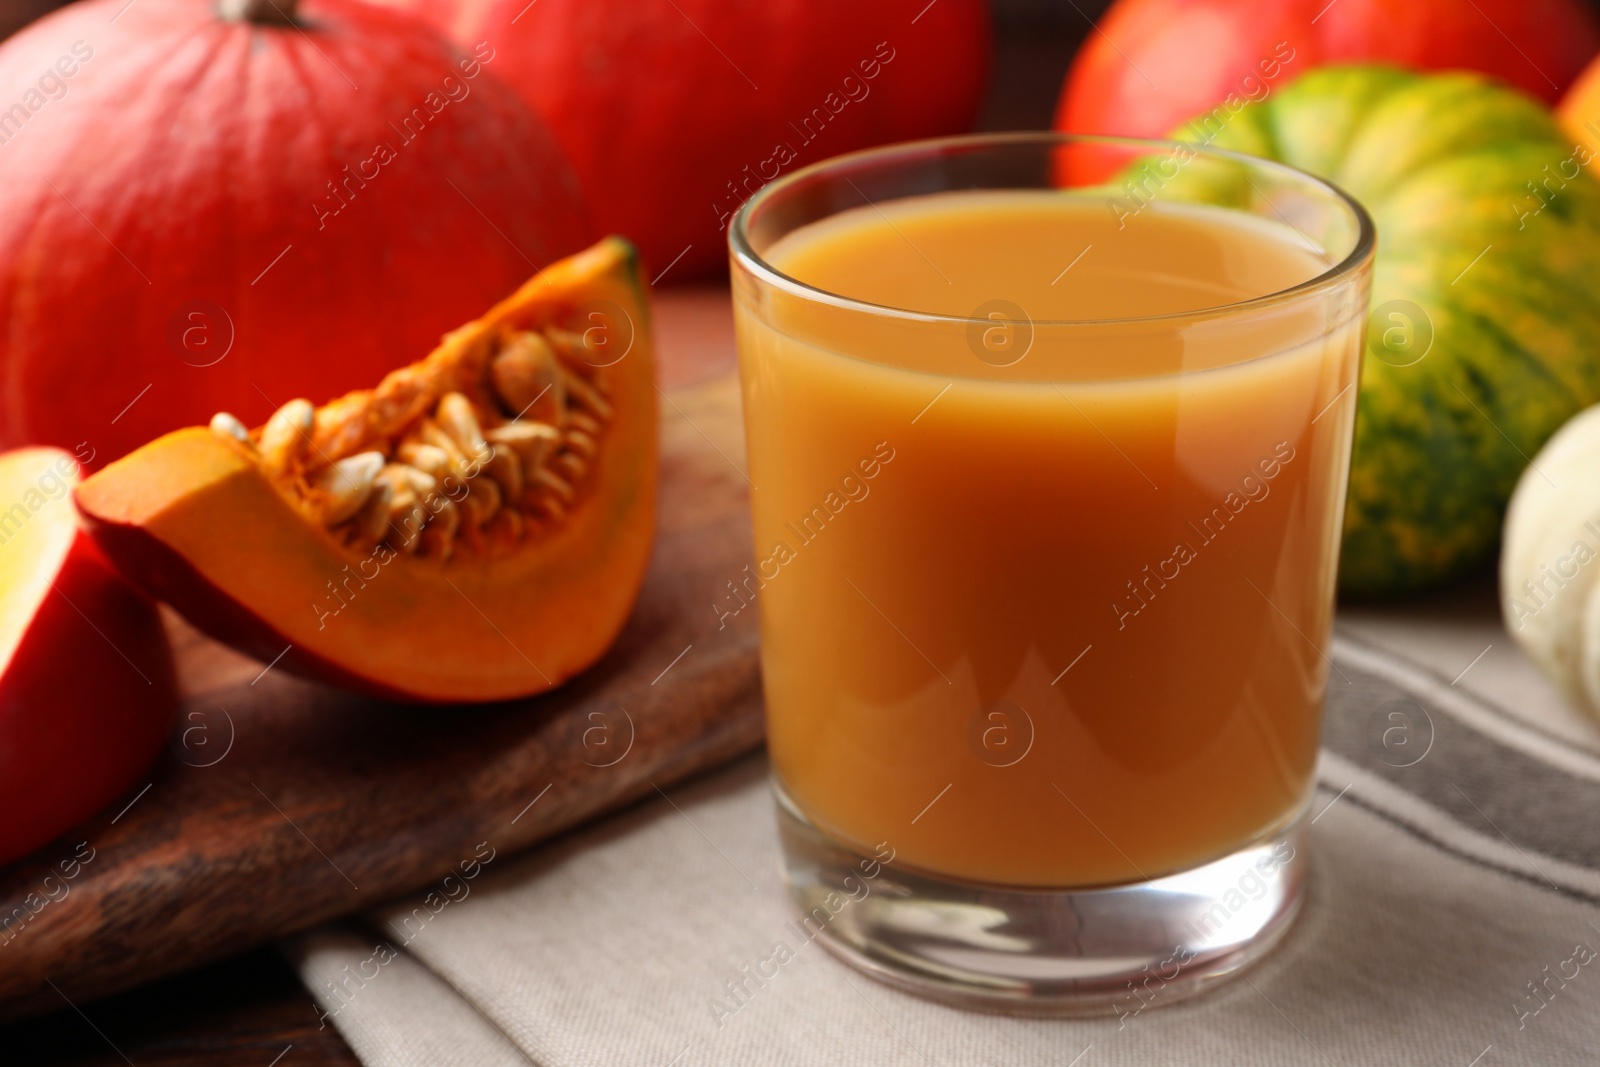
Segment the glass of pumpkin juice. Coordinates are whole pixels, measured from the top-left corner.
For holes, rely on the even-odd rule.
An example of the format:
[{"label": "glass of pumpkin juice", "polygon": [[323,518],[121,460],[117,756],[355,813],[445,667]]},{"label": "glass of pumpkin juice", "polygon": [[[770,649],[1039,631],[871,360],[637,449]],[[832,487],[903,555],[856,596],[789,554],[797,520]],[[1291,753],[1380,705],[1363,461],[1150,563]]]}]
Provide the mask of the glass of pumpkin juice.
[{"label": "glass of pumpkin juice", "polygon": [[968,1006],[1129,1013],[1191,992],[1259,957],[1289,926],[1306,880],[1305,815],[1311,799],[1374,238],[1363,208],[1323,181],[1273,162],[1173,144],[1021,133],[917,143],[844,156],[771,183],[745,203],[731,227],[732,269],[756,555],[739,595],[759,603],[769,748],[788,883],[806,934],[879,979]]}]

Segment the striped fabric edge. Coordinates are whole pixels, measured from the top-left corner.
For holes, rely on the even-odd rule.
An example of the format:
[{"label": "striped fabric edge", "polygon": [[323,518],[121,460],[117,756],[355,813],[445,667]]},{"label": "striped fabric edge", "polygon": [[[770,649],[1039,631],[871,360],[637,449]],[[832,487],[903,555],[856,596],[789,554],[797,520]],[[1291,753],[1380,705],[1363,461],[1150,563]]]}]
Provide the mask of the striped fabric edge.
[{"label": "striped fabric edge", "polygon": [[1320,755],[1318,769],[1319,786],[1444,852],[1537,887],[1591,904],[1600,904],[1600,872],[1516,844],[1506,837],[1491,838],[1462,824],[1453,817],[1325,748]]},{"label": "striped fabric edge", "polygon": [[1557,767],[1570,774],[1600,782],[1600,753],[1572,740],[1564,739],[1520,718],[1469,690],[1455,689],[1434,672],[1399,654],[1379,649],[1366,640],[1342,633],[1336,634],[1331,645],[1334,658],[1380,678],[1423,699],[1486,736]]}]

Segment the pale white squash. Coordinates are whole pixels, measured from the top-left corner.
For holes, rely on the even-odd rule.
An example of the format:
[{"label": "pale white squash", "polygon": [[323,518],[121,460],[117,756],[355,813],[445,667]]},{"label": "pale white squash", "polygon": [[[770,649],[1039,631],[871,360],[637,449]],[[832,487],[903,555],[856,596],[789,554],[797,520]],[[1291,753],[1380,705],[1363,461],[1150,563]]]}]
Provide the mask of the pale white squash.
[{"label": "pale white squash", "polygon": [[1510,634],[1572,701],[1600,717],[1600,408],[1599,404],[1575,415],[1551,438],[1520,477],[1506,513],[1500,568],[1500,596],[1505,625]]}]

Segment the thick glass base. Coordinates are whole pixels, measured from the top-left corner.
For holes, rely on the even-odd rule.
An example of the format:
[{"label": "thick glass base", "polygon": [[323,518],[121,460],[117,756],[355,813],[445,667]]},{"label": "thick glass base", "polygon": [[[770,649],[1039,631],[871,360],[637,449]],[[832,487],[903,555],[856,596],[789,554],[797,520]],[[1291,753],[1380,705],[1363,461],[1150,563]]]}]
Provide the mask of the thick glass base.
[{"label": "thick glass base", "polygon": [[1260,958],[1285,934],[1300,904],[1308,869],[1305,811],[1283,829],[1202,867],[1145,882],[1081,890],[1020,889],[961,882],[907,870],[896,864],[887,845],[875,857],[836,843],[812,825],[773,779],[788,882],[805,934],[859,970],[898,988],[966,1008],[1017,1013],[1130,1015],[1198,993]]}]

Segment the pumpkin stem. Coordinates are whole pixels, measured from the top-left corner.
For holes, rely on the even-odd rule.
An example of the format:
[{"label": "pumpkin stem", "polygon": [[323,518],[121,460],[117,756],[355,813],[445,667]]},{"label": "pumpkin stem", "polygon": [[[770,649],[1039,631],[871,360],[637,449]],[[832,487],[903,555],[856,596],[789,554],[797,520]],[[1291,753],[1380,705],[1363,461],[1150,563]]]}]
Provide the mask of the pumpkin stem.
[{"label": "pumpkin stem", "polygon": [[223,18],[234,21],[241,21],[261,25],[291,25],[295,23],[295,10],[298,0],[219,0],[219,11]]}]

